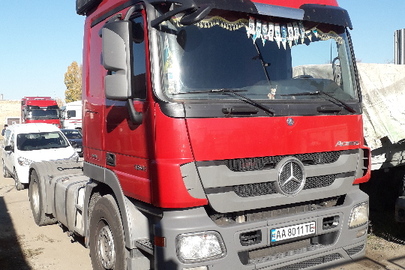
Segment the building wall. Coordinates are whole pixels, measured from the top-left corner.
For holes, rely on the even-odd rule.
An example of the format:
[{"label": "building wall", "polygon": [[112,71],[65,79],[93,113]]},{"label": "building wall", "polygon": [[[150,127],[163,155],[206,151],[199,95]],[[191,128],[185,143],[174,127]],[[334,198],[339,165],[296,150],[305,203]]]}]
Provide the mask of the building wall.
[{"label": "building wall", "polygon": [[[0,124],[1,130],[6,122],[6,118],[9,117],[17,117],[19,118],[21,113],[20,110],[21,104],[19,100],[0,100]],[[0,137],[2,139],[1,134]]]}]

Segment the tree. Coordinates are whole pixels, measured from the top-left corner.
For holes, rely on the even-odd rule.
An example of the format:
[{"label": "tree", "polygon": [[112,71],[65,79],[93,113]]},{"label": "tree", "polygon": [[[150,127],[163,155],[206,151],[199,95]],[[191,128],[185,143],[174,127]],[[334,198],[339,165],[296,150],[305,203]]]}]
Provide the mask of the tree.
[{"label": "tree", "polygon": [[65,95],[65,100],[67,103],[72,101],[81,100],[82,90],[82,73],[81,68],[75,60],[68,68],[67,71],[64,76],[64,82],[66,86]]}]

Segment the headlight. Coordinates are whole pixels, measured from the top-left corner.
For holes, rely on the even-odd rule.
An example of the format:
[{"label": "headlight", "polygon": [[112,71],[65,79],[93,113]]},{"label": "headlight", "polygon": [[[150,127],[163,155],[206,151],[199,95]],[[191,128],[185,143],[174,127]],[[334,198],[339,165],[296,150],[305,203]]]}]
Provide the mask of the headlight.
[{"label": "headlight", "polygon": [[368,203],[366,202],[360,203],[362,204],[357,205],[352,209],[349,220],[349,227],[350,229],[358,227],[364,225],[368,222],[369,216],[369,210]]},{"label": "headlight", "polygon": [[19,165],[22,166],[29,166],[32,162],[33,164],[33,161],[29,159],[22,157],[18,157],[17,160]]},{"label": "headlight", "polygon": [[225,246],[223,242],[222,238],[219,233],[212,231],[205,232],[193,233],[179,235],[176,240],[176,244],[177,254],[180,260],[184,263],[190,263],[199,262],[221,258],[225,256],[226,252]]},{"label": "headlight", "polygon": [[73,162],[78,162],[79,158],[79,157],[76,151],[75,151],[73,155],[68,158],[68,160],[75,161]]}]

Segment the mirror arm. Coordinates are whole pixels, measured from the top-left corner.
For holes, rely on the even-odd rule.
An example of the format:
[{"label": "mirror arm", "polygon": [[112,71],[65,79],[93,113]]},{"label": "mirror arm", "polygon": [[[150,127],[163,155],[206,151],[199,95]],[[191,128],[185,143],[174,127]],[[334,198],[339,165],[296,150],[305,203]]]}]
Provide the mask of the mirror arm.
[{"label": "mirror arm", "polygon": [[[197,5],[192,1],[188,2],[189,1],[185,1],[182,5],[181,7],[178,7],[170,11],[169,11],[162,15],[152,20],[151,25],[152,27],[156,27],[161,23],[169,19],[175,15],[179,13],[189,11],[187,12],[192,12],[198,9]],[[168,1],[171,3],[178,3],[182,1],[180,1]],[[156,1],[159,2],[163,2],[161,1]]]},{"label": "mirror arm", "polygon": [[133,99],[128,99],[127,102],[127,106],[131,122],[132,122],[137,125],[143,124],[142,123],[143,119],[143,115],[142,112],[137,112],[134,107],[133,104]]}]

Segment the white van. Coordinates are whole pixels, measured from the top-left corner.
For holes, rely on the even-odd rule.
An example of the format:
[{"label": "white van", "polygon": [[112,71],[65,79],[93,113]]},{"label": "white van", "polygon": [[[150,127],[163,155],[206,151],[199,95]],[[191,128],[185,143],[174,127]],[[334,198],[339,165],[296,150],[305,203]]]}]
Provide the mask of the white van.
[{"label": "white van", "polygon": [[4,177],[13,177],[15,181],[15,185],[18,191],[24,189],[24,185],[29,184],[29,167],[32,162],[44,161],[64,159],[78,160],[78,155],[60,129],[54,125],[41,123],[30,123],[28,124],[18,124],[9,126],[5,134],[4,143],[4,147],[2,155],[3,173]]}]

